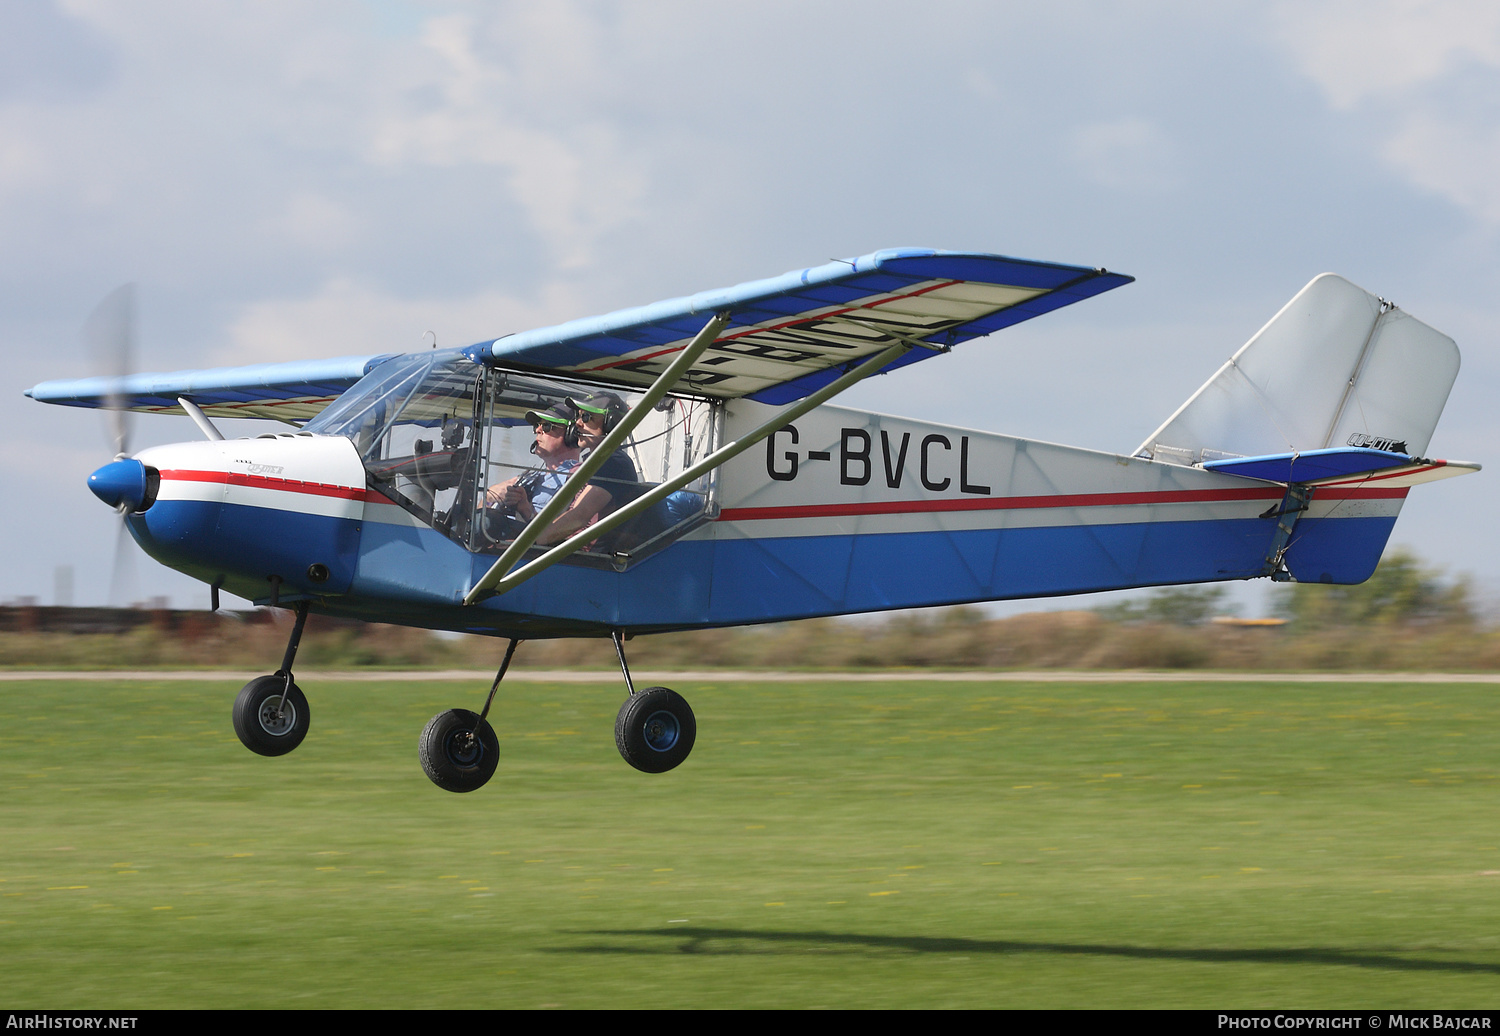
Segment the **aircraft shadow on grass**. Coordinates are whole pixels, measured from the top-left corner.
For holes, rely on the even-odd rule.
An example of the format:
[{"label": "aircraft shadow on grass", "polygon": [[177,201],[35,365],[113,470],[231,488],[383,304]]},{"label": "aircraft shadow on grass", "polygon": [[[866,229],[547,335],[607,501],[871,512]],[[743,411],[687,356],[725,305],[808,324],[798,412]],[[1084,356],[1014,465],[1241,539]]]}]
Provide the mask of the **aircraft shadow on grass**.
[{"label": "aircraft shadow on grass", "polygon": [[1460,960],[1415,959],[1392,952],[1349,951],[1325,947],[1249,948],[1175,948],[1093,943],[1044,942],[943,937],[875,935],[846,932],[815,931],[795,932],[726,928],[673,926],[669,928],[634,930],[597,930],[586,934],[610,938],[661,938],[664,942],[641,945],[605,944],[556,950],[561,953],[594,954],[646,954],[759,955],[776,953],[778,947],[807,949],[893,951],[914,954],[962,954],[981,955],[1050,954],[1211,963],[1252,963],[1349,966],[1397,971],[1500,975],[1500,963]]}]

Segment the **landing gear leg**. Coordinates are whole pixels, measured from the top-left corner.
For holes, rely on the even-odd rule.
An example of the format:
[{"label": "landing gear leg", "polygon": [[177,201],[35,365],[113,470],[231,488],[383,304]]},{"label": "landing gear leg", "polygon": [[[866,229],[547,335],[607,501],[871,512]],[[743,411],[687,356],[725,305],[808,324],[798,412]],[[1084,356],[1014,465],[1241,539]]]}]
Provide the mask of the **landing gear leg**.
[{"label": "landing gear leg", "polygon": [[305,600],[297,604],[296,619],[280,669],[274,674],[257,678],[243,687],[233,706],[233,721],[236,733],[244,745],[252,751],[265,756],[281,756],[300,746],[308,731],[310,718],[307,700],[294,681],[292,667],[308,615],[309,603]]},{"label": "landing gear leg", "polygon": [[457,793],[473,791],[483,786],[494,774],[498,761],[498,739],[486,718],[498,688],[510,664],[520,640],[512,639],[491,688],[482,712],[477,715],[467,710],[454,709],[438,714],[425,727],[419,739],[419,759],[426,775],[440,788]]},{"label": "landing gear leg", "polygon": [[625,761],[637,769],[649,773],[666,772],[681,764],[689,755],[695,742],[696,724],[694,714],[686,701],[674,691],[665,687],[652,687],[636,693],[626,660],[621,632],[615,629],[612,636],[629,694],[618,714],[615,731],[617,747]]}]

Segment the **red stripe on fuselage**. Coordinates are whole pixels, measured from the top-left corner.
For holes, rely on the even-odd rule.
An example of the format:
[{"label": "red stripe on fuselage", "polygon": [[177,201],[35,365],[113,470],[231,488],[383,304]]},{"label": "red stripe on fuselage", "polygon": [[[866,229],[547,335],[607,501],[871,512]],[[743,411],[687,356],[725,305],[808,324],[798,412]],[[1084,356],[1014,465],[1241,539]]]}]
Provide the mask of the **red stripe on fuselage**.
[{"label": "red stripe on fuselage", "polygon": [[366,489],[310,482],[244,473],[203,470],[170,469],[160,471],[162,480],[216,483],[297,493],[315,496],[331,497],[363,501],[368,499],[370,495]]},{"label": "red stripe on fuselage", "polygon": [[[1279,487],[1065,495],[801,505],[770,507],[726,508],[719,516],[719,521],[740,521],[871,515],[1026,509],[1135,506],[1162,504],[1214,503],[1281,499],[1285,491]],[[1408,487],[1386,489],[1319,490],[1313,495],[1315,500],[1342,499],[1404,499]]]},{"label": "red stripe on fuselage", "polygon": [[[728,508],[720,513],[718,521],[738,521],[999,510],[1133,506],[1278,500],[1285,492],[1278,486],[1239,489],[1193,490],[910,501],[897,501]],[[170,469],[161,471],[162,480],[217,483],[379,503],[394,503],[377,491],[243,473],[200,470]],[[1345,489],[1326,487],[1315,492],[1316,500],[1345,499],[1405,499],[1410,487]]]}]

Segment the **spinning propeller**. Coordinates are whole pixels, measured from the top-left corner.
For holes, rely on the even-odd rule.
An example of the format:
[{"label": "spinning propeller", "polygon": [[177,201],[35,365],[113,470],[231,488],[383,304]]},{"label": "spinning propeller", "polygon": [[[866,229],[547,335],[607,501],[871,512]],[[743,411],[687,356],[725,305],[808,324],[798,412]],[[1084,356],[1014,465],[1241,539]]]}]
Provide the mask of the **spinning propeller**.
[{"label": "spinning propeller", "polygon": [[[148,492],[146,469],[140,462],[129,458],[133,413],[125,408],[129,400],[117,391],[107,396],[103,412],[114,459],[90,475],[88,485],[93,493],[116,510],[119,516],[108,602],[112,606],[122,606],[133,593],[135,584],[135,558],[127,543],[129,533],[125,516],[142,508]],[[117,381],[132,372],[135,347],[135,286],[128,283],[108,294],[88,317],[82,331],[83,343],[94,373]]]}]

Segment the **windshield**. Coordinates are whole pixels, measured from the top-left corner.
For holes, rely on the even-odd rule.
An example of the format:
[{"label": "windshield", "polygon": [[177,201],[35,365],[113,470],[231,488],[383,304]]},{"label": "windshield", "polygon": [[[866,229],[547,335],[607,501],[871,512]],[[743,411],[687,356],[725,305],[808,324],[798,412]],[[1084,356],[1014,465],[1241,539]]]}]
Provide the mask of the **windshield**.
[{"label": "windshield", "polygon": [[465,395],[465,382],[472,382],[477,365],[463,358],[438,365],[434,354],[415,354],[381,364],[305,426],[304,430],[320,434],[344,435],[355,442],[362,459],[368,461],[377,455],[399,417],[406,421],[427,419],[427,424],[441,424],[444,409],[450,417]]}]

